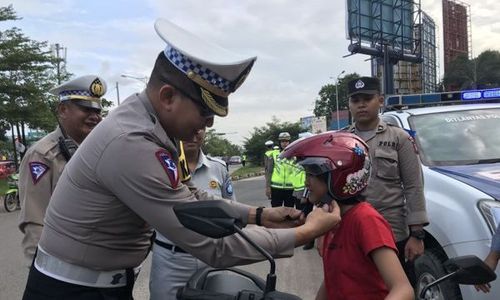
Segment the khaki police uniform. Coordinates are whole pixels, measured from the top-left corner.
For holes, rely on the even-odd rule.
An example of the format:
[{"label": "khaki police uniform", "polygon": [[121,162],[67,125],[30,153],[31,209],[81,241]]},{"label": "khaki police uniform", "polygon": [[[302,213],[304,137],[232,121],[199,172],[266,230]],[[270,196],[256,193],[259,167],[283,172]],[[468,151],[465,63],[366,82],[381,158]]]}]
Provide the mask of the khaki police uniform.
[{"label": "khaki police uniform", "polygon": [[[59,126],[57,129],[46,136],[30,147],[24,157],[20,167],[19,186],[21,209],[19,227],[24,236],[22,242],[23,252],[30,266],[43,228],[43,219],[51,196],[68,159],[59,144],[61,140],[66,140],[65,146],[69,143],[76,148],[78,144],[70,137],[65,135]],[[79,106],[101,109],[101,97],[106,93],[106,82],[101,78],[94,75],[85,75],[66,82],[50,90],[52,94],[58,96],[60,102],[70,101]]]},{"label": "khaki police uniform", "polygon": [[[153,227],[175,244],[212,266],[227,266],[261,261],[263,257],[245,241],[236,235],[220,239],[210,239],[193,232],[180,224],[172,209],[174,205],[199,199],[214,199],[196,188],[179,182],[176,167],[178,156],[175,141],[171,140],[158,121],[150,101],[144,92],[130,97],[108,115],[79,148],[78,154],[67,165],[52,197],[46,216],[40,246],[44,251],[62,261],[94,270],[117,270],[139,266],[147,255]],[[292,255],[295,240],[294,229],[275,230],[257,227],[246,230],[250,237],[272,254],[280,257]],[[249,207],[243,204],[231,203],[245,221],[248,217]]]},{"label": "khaki police uniform", "polygon": [[[158,233],[153,248],[153,253],[150,278],[150,300],[175,299],[177,290],[184,285],[195,272],[207,268],[207,265],[171,242],[168,238]],[[191,175],[193,185],[209,194],[231,200],[235,200],[232,182],[227,170],[225,162],[221,160],[206,156],[200,148],[197,166]]]},{"label": "khaki police uniform", "polygon": [[[399,128],[386,123],[380,120],[373,136],[369,137],[364,141],[368,144],[372,163],[371,176],[367,187],[362,195],[366,198],[368,202],[378,210],[391,225],[397,242],[404,240],[409,237],[409,225],[429,224],[426,211],[425,200],[423,192],[423,177],[416,147],[413,140],[407,132]],[[354,124],[347,128],[347,131],[360,135]]]},{"label": "khaki police uniform", "polygon": [[19,195],[22,209],[20,213],[19,228],[24,235],[22,242],[23,251],[28,264],[31,265],[43,227],[43,221],[50,198],[62,172],[66,164],[66,160],[62,154],[58,144],[59,138],[63,136],[60,127],[36,142],[33,146],[29,147],[20,165],[19,180]]}]

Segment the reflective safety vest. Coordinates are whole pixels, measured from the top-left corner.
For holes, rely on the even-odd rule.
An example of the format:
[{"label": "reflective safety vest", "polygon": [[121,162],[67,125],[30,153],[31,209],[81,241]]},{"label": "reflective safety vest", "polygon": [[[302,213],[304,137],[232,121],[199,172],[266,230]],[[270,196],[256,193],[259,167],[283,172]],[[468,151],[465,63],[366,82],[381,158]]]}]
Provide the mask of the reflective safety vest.
[{"label": "reflective safety vest", "polygon": [[305,189],[305,171],[303,167],[297,164],[294,165],[293,180],[293,187],[295,192],[297,191],[301,191]]},{"label": "reflective safety vest", "polygon": [[281,189],[293,189],[293,175],[295,167],[293,162],[289,160],[285,159],[279,159],[280,150],[275,150],[272,154],[272,158],[274,163],[273,168],[271,179],[271,187]]}]

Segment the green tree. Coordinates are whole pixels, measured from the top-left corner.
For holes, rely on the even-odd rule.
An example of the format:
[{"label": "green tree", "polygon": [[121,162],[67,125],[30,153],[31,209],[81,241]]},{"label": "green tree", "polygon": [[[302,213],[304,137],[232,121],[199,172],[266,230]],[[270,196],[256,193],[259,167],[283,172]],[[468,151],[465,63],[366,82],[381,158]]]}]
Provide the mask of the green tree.
[{"label": "green tree", "polygon": [[[336,87],[335,83],[322,86],[318,94],[319,97],[315,100],[315,107],[313,112],[316,117],[325,116],[327,117],[327,126],[330,127],[331,116],[332,112],[336,112]],[[338,87],[339,110],[344,110],[348,109],[347,84],[349,81],[360,77],[360,75],[356,73],[351,73],[339,78]]]},{"label": "green tree", "polygon": [[[55,78],[54,66],[56,62],[47,48],[47,43],[31,40],[25,36],[19,28],[14,27],[0,32],[0,121],[10,126],[11,134],[25,138],[24,127],[45,129],[54,128],[54,117],[50,110],[50,102],[54,100],[47,93],[50,87],[54,86]],[[18,20],[12,6],[0,8],[0,21]]]},{"label": "green tree", "polygon": [[476,80],[478,88],[483,89],[487,88],[500,87],[500,51],[486,50],[479,55],[476,59],[476,70],[477,76]]},{"label": "green tree", "polygon": [[280,122],[277,118],[273,116],[272,121],[261,127],[254,127],[253,131],[251,134],[250,138],[245,139],[244,146],[248,161],[256,165],[263,165],[264,155],[266,148],[264,144],[268,139],[274,141],[275,145],[278,145],[278,137],[279,133],[285,131],[289,132],[292,138],[292,141],[297,139],[299,133],[303,131],[301,128],[300,122],[293,123],[287,122]]},{"label": "green tree", "polygon": [[465,55],[459,56],[450,62],[443,79],[445,89],[449,91],[453,90],[476,89],[476,88],[480,89],[491,88],[500,86],[500,52],[495,50],[486,50],[473,60],[469,60]]},{"label": "green tree", "polygon": [[459,90],[471,87],[473,85],[475,76],[474,71],[474,62],[469,60],[466,55],[462,55],[457,57],[449,63],[445,74],[443,80],[444,85],[446,90]]},{"label": "green tree", "polygon": [[241,155],[242,151],[241,147],[230,142],[220,134],[215,131],[215,129],[209,129],[206,133],[204,143],[202,146],[203,152],[212,156],[232,156]]}]

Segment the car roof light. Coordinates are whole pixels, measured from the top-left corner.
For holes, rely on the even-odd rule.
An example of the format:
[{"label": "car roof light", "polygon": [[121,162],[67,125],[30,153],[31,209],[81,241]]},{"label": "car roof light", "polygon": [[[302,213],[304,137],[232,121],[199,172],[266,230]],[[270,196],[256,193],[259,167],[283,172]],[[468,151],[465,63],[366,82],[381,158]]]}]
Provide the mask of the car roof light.
[{"label": "car roof light", "polygon": [[385,105],[384,109],[385,111],[393,109],[401,109],[413,107],[421,107],[441,105],[476,103],[480,101],[493,101],[500,102],[500,88],[495,89],[481,90],[456,91],[439,93],[423,94],[399,95],[390,95],[385,98]]}]

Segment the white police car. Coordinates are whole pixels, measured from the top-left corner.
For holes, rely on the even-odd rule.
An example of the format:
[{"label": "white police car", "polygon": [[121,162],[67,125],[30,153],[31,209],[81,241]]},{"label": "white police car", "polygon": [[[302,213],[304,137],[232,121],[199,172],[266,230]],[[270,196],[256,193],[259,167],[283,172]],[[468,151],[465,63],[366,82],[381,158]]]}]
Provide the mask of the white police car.
[{"label": "white police car", "polygon": [[[400,96],[390,96],[386,98],[386,109],[381,116],[384,121],[408,130],[415,137],[423,167],[425,196],[430,223],[426,228],[425,254],[415,262],[418,292],[428,283],[445,274],[443,263],[447,258],[472,254],[484,259],[489,251],[492,236],[500,219],[500,105],[497,100],[489,103],[483,100],[493,93],[489,91],[475,91],[475,98],[480,101],[462,101],[469,95],[464,93]],[[492,283],[492,291],[488,294],[476,291],[473,286],[458,285],[446,280],[426,294],[426,299],[500,299],[500,278]],[[436,106],[436,100],[455,100],[461,100],[445,102]],[[500,277],[500,266],[495,273]]]}]

